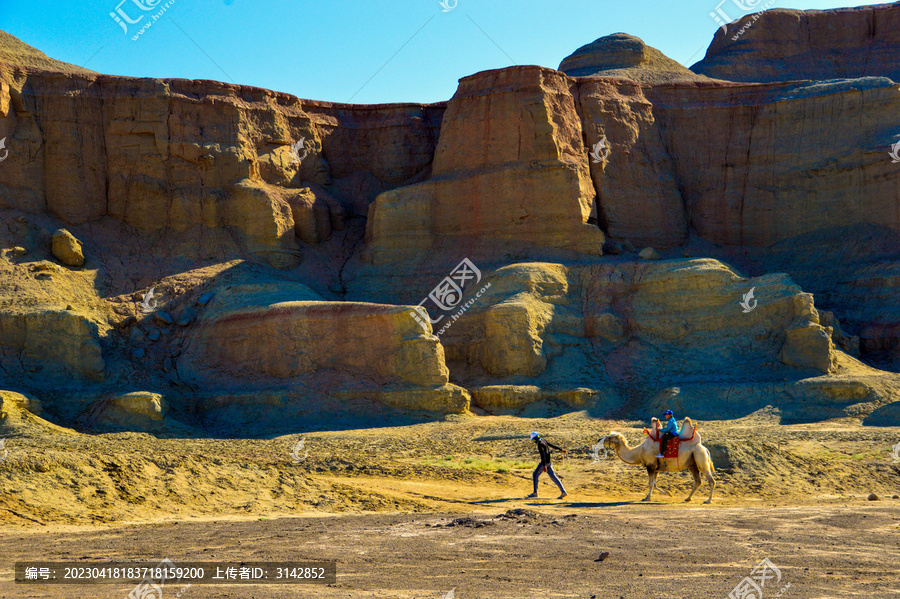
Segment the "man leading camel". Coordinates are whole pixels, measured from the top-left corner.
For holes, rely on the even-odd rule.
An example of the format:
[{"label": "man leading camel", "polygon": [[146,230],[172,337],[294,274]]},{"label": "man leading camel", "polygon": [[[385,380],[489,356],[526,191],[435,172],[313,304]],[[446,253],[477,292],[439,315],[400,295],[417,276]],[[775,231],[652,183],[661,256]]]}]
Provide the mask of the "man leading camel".
[{"label": "man leading camel", "polygon": [[530,436],[531,440],[537,444],[541,461],[533,472],[533,478],[534,492],[526,497],[535,499],[538,495],[538,483],[539,477],[542,472],[546,472],[554,483],[558,486],[561,492],[559,499],[565,498],[567,494],[561,482],[556,475],[551,465],[550,448],[556,449],[566,454],[568,450],[553,445],[541,438],[540,434],[536,432],[532,432]]},{"label": "man leading camel", "polygon": [[655,458],[663,458],[668,444],[669,439],[675,438],[680,435],[680,431],[676,418],[675,420],[673,410],[665,410],[664,417],[667,421],[666,426],[660,429],[661,438],[660,441],[660,452]]}]

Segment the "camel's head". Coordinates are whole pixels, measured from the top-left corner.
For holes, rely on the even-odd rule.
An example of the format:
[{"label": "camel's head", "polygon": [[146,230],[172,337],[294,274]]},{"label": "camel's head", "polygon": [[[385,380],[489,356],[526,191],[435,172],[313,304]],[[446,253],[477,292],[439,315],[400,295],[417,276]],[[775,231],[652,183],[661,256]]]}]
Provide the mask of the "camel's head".
[{"label": "camel's head", "polygon": [[624,444],[625,440],[622,434],[615,432],[611,432],[606,436],[599,440],[598,443],[602,443],[603,447],[607,449],[613,449],[617,448],[620,444]]}]

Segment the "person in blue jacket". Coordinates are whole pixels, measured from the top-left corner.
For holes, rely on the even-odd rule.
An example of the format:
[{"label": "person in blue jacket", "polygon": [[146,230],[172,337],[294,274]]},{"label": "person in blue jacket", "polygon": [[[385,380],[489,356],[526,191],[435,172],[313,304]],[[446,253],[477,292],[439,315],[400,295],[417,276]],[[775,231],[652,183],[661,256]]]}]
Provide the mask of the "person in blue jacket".
[{"label": "person in blue jacket", "polygon": [[663,458],[668,444],[668,440],[680,436],[680,431],[676,418],[675,420],[673,410],[666,410],[664,414],[664,419],[666,419],[666,423],[664,427],[660,428],[661,439],[660,442],[660,453],[655,457],[659,458]]}]

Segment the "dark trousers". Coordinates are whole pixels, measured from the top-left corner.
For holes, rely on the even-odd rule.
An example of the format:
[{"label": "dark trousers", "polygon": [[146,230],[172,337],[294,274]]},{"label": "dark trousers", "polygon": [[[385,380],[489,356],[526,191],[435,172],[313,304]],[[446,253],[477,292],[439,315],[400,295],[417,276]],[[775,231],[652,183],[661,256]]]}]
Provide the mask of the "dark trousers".
[{"label": "dark trousers", "polygon": [[660,443],[660,454],[665,455],[669,439],[675,438],[674,434],[667,432],[662,435]]},{"label": "dark trousers", "polygon": [[[559,488],[562,494],[566,492],[561,482],[555,473],[551,464],[547,464],[546,466],[549,477]],[[537,493],[538,489],[538,481],[540,474],[543,472],[544,464],[539,464],[533,473],[534,493]]]}]

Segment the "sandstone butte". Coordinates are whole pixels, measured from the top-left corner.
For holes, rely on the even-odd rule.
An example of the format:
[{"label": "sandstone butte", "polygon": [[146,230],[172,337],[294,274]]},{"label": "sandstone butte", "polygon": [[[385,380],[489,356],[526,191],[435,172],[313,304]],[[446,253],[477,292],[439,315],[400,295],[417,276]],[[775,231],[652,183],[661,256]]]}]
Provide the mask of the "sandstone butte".
[{"label": "sandstone butte", "polygon": [[690,71],[634,37],[619,33],[587,44],[554,68],[518,66],[470,75],[447,103],[362,106],[311,101],[264,89],[209,81],[106,76],[55,61],[7,34],[0,36],[0,135],[9,153],[0,165],[0,380],[6,429],[39,411],[58,425],[97,431],[262,435],[322,426],[342,417],[369,422],[438,417],[449,413],[551,415],[582,409],[597,417],[642,418],[666,406],[699,419],[735,418],[771,405],[787,423],[849,416],[873,425],[900,425],[900,168],[888,154],[899,140],[900,4],[831,11],[770,10],[733,41],[742,21],[717,34],[704,59]]}]

